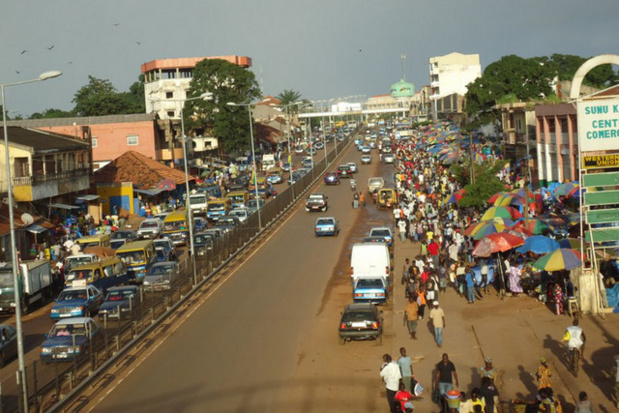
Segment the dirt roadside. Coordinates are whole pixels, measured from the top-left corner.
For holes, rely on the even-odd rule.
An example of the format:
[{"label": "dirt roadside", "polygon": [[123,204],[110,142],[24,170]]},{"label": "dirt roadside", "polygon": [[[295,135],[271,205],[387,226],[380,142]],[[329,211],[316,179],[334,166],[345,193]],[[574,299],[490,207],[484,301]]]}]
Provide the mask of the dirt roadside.
[{"label": "dirt roadside", "polygon": [[336,334],[341,310],[351,299],[348,250],[357,237],[361,237],[375,222],[374,206],[369,204],[366,211],[360,211],[356,233],[352,234],[327,287],[313,326],[299,347],[294,390],[281,396],[300,405],[298,412],[387,412],[384,385],[379,375],[382,354],[388,353],[397,358],[402,345],[414,361],[414,373],[426,390],[424,397],[414,403],[416,412],[435,412],[439,410],[430,398],[434,367],[445,351],[456,366],[461,390],[469,392],[481,382],[479,371],[485,357],[491,357],[499,371],[499,387],[503,412],[509,412],[510,399],[531,399],[537,389],[531,373],[536,371],[541,356],[548,358],[553,374],[552,383],[567,413],[571,412],[580,391],[585,390],[597,411],[607,412],[616,411],[611,400],[613,383],[609,378],[614,355],[619,347],[619,323],[617,314],[608,314],[605,319],[598,317],[585,317],[581,324],[588,338],[584,366],[576,379],[567,368],[565,348],[561,342],[563,331],[572,321],[566,316],[556,316],[540,302],[527,296],[506,298],[503,302],[494,293],[469,306],[452,288],[438,298],[447,316],[443,347],[439,349],[433,340],[433,329],[426,319],[419,323],[418,340],[411,340],[402,321],[405,302],[403,289],[399,281],[405,257],[413,258],[420,250],[417,244],[396,240],[394,259],[395,289],[390,303],[382,307],[385,324],[383,345],[370,341],[359,341],[340,345]]}]

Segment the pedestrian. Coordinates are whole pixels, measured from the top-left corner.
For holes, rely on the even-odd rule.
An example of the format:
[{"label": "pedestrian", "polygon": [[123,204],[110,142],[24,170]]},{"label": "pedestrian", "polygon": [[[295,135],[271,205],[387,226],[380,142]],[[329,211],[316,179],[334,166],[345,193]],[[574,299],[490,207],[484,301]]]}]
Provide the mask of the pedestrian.
[{"label": "pedestrian", "polygon": [[398,413],[399,404],[394,397],[399,388],[399,382],[401,378],[400,368],[396,362],[394,362],[389,354],[383,354],[383,366],[380,371],[380,376],[384,379],[386,390],[386,396],[391,413]]},{"label": "pedestrian", "polygon": [[474,303],[475,299],[475,293],[474,276],[470,266],[467,265],[465,269],[465,279],[467,296],[467,300],[469,304]]},{"label": "pedestrian", "polygon": [[413,397],[410,391],[405,389],[404,383],[400,383],[398,392],[395,394],[394,398],[400,406],[401,412],[413,411],[414,407],[410,401]]},{"label": "pedestrian", "polygon": [[406,221],[405,219],[399,219],[397,223],[399,233],[401,242],[402,241],[403,243],[406,239],[407,234]]},{"label": "pedestrian", "polygon": [[594,413],[594,410],[589,400],[588,401],[588,396],[586,392],[582,391],[579,394],[579,401],[576,406],[575,413]]},{"label": "pedestrian", "polygon": [[419,285],[419,290],[417,294],[418,312],[419,316],[419,320],[423,320],[425,315],[425,310],[427,302],[425,296],[425,290],[423,285]]},{"label": "pedestrian", "polygon": [[447,353],[442,354],[442,359],[436,366],[436,373],[434,387],[439,393],[439,401],[442,406],[445,402],[445,396],[448,391],[452,390],[454,386],[454,381],[457,388],[459,386],[457,372],[454,364],[450,361]]},{"label": "pedestrian", "polygon": [[444,313],[443,309],[439,307],[439,302],[434,300],[432,309],[430,312],[429,316],[432,321],[434,327],[435,335],[435,340],[438,346],[442,348],[443,336],[443,330],[445,327],[445,322]]},{"label": "pedestrian", "polygon": [[404,316],[404,320],[406,324],[411,339],[416,339],[416,332],[418,320],[419,312],[419,307],[417,301],[416,293],[412,293],[414,294],[409,295],[408,302],[405,309]]},{"label": "pedestrian", "polygon": [[366,205],[365,197],[363,193],[361,192],[359,192],[359,202],[361,206],[365,207]]},{"label": "pedestrian", "polygon": [[488,357],[486,357],[484,361],[485,361],[485,366],[480,368],[480,371],[482,375],[482,379],[484,377],[489,377],[494,385],[497,375],[497,370],[494,366],[493,363],[492,358]]},{"label": "pedestrian", "polygon": [[538,382],[538,390],[547,389],[551,389],[550,377],[552,377],[552,374],[545,357],[540,357],[540,365],[537,370],[536,374],[536,378]]},{"label": "pedestrian", "polygon": [[487,413],[493,413],[497,410],[496,408],[498,401],[499,394],[496,388],[489,377],[483,377],[481,386],[480,391],[480,397],[483,398]]},{"label": "pedestrian", "polygon": [[460,402],[459,409],[458,413],[474,413],[473,411],[473,407],[472,400],[467,398],[466,393],[461,391],[460,396]]},{"label": "pedestrian", "polygon": [[400,357],[397,362],[398,366],[399,366],[402,378],[402,382],[404,385],[406,390],[412,393],[413,390],[412,385],[413,370],[412,361],[410,357],[408,356],[405,348],[401,346],[400,351]]}]

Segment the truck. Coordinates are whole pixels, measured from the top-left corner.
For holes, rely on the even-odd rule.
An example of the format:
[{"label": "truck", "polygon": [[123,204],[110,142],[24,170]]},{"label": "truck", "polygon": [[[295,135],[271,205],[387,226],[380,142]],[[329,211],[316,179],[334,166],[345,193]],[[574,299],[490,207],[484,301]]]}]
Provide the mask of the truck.
[{"label": "truck", "polygon": [[[32,304],[38,301],[43,301],[44,297],[51,297],[52,283],[50,260],[38,259],[36,260],[21,261],[19,265],[18,280],[18,284],[20,292],[22,313],[27,314]],[[0,268],[0,312],[15,312],[15,301],[12,264],[10,262]]]},{"label": "truck", "polygon": [[264,154],[262,157],[262,167],[263,171],[267,171],[276,166],[275,154]]}]

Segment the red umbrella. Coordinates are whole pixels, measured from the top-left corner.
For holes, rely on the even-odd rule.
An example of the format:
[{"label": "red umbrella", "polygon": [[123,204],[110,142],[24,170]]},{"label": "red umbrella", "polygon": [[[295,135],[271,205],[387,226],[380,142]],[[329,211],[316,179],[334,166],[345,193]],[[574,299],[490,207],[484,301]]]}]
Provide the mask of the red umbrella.
[{"label": "red umbrella", "polygon": [[524,240],[512,234],[501,232],[503,233],[495,233],[489,234],[479,241],[472,253],[473,255],[483,257],[488,257],[493,253],[504,252],[524,244]]}]

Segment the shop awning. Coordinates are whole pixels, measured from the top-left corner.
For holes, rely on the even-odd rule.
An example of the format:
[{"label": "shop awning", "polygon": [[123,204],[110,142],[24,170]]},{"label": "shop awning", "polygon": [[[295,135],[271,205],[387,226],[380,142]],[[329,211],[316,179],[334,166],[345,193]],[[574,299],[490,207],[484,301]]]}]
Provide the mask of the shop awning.
[{"label": "shop awning", "polygon": [[164,190],[159,188],[155,188],[153,189],[135,189],[132,191],[139,193],[144,194],[148,196],[152,196],[157,195],[164,191]]},{"label": "shop awning", "polygon": [[101,197],[98,195],[93,195],[90,194],[86,195],[79,196],[75,199],[79,200],[88,201],[93,201],[98,199]]},{"label": "shop awning", "polygon": [[48,205],[49,208],[61,209],[70,210],[80,209],[80,207],[79,206],[63,204],[61,203],[53,203]]},{"label": "shop awning", "polygon": [[25,228],[27,231],[35,234],[39,234],[48,230],[48,229],[36,224],[33,224]]}]

